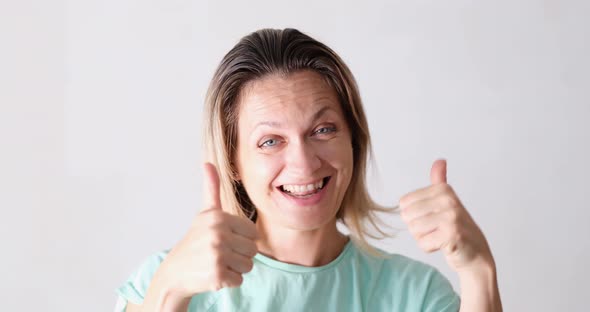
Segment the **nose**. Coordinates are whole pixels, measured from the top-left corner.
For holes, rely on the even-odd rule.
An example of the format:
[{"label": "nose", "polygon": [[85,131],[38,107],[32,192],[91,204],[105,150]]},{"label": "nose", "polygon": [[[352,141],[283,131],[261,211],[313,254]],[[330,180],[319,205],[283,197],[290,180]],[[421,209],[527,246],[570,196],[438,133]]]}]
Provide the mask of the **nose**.
[{"label": "nose", "polygon": [[306,140],[302,140],[295,142],[291,142],[287,148],[285,160],[286,168],[290,175],[297,177],[303,177],[312,176],[321,166],[321,161],[313,145],[304,141]]}]

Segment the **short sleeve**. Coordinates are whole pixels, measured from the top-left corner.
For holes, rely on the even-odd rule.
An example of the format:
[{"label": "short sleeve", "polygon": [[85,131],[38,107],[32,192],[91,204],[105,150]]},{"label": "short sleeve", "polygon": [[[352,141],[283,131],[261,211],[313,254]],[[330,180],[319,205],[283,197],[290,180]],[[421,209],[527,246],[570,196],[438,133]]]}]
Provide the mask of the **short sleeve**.
[{"label": "short sleeve", "polygon": [[124,312],[128,302],[138,305],[142,303],[150,283],[160,265],[168,253],[168,250],[166,250],[152,255],[145,259],[140,265],[129,277],[123,285],[116,289],[118,296],[114,311],[117,312]]},{"label": "short sleeve", "polygon": [[433,269],[432,273],[424,300],[422,312],[455,312],[459,311],[460,305],[460,298],[454,290],[448,279],[441,273],[437,269]]}]

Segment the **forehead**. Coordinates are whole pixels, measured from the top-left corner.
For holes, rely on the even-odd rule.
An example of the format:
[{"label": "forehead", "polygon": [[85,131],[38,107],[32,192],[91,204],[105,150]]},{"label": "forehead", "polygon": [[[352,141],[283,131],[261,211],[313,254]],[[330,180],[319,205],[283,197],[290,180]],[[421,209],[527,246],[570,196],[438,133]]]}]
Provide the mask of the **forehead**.
[{"label": "forehead", "polygon": [[340,108],[337,95],[333,88],[325,81],[322,75],[313,71],[300,71],[284,77],[277,75],[272,75],[256,80],[252,81],[245,85],[240,95],[239,114],[240,123],[252,121],[252,123],[261,119],[272,121],[278,118],[285,117],[301,117],[313,114],[319,109],[324,106],[328,106],[339,112]]}]

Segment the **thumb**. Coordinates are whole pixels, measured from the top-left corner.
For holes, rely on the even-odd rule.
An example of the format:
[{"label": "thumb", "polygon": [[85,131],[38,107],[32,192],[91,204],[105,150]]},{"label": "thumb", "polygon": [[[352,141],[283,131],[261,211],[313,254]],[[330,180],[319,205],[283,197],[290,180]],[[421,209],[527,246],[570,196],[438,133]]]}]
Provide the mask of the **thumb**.
[{"label": "thumb", "polygon": [[203,191],[204,199],[205,209],[221,209],[220,190],[220,185],[219,178],[216,167],[212,163],[206,162],[204,165],[204,193]]},{"label": "thumb", "polygon": [[433,184],[447,183],[447,163],[445,159],[437,159],[433,164],[431,169],[430,178],[432,184],[435,185]]}]

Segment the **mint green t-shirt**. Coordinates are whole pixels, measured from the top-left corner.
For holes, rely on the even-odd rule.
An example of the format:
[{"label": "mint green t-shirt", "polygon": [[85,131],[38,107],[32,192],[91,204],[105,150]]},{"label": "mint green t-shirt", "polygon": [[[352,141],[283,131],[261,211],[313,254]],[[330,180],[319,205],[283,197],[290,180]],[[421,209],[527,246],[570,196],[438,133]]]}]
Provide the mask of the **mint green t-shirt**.
[{"label": "mint green t-shirt", "polygon": [[[236,288],[229,288],[198,294],[192,297],[188,311],[192,312],[237,311],[336,311],[340,312],[353,311],[430,311],[434,312],[451,311],[459,311],[460,299],[447,279],[434,267],[398,254],[390,254],[380,250],[387,258],[378,258],[367,253],[358,247],[351,239],[349,241],[339,256],[327,265],[316,267],[308,267],[281,262],[260,254],[255,255],[253,270],[243,275],[243,284]],[[116,290],[119,297],[114,311],[124,311],[127,302],[141,304],[154,274],[168,253],[164,251],[148,257],[123,285]]]}]

